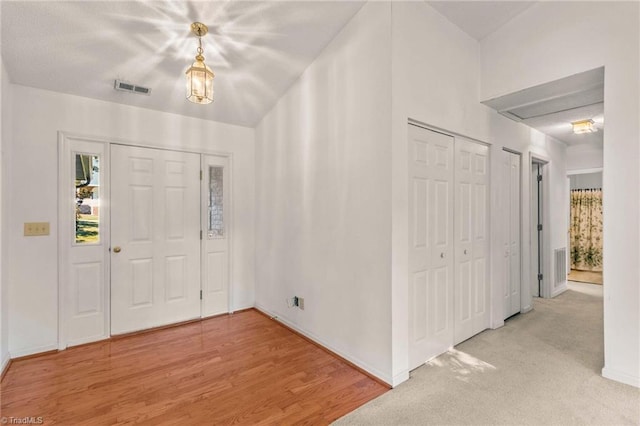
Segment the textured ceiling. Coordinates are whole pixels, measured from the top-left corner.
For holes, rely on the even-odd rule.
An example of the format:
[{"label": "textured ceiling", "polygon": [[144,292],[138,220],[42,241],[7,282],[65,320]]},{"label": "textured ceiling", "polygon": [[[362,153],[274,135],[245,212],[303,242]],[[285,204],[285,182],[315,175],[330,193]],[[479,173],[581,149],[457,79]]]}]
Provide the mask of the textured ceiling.
[{"label": "textured ceiling", "polygon": [[[604,136],[604,102],[594,104],[559,112],[539,117],[524,120],[524,123],[546,134],[564,142],[569,146],[582,145],[589,145],[595,147],[602,148]],[[574,134],[570,123],[591,118],[595,123],[594,127],[599,131],[592,133]]]},{"label": "textured ceiling", "polygon": [[[604,68],[597,68],[499,97],[482,102],[509,118],[523,123],[570,145],[588,145],[601,148],[603,143],[604,125]],[[571,122],[592,119],[598,131],[593,133],[573,134]]]},{"label": "textured ceiling", "polygon": [[[12,83],[212,120],[253,127],[349,20],[364,4],[359,1],[258,1],[2,1],[2,55]],[[207,63],[216,73],[214,103],[206,106],[192,104],[185,99],[185,71],[195,56],[197,40],[190,32],[189,25],[195,20],[209,25],[210,34],[203,38],[204,55]],[[149,97],[113,90],[114,78],[153,89]]]},{"label": "textured ceiling", "polygon": [[[254,127],[304,70],[363,5],[363,1],[189,1],[1,1],[2,56],[12,82],[33,87],[239,125]],[[535,3],[530,1],[428,1],[430,5],[474,38],[480,40]],[[188,29],[192,21],[201,21],[209,26],[210,32],[203,40],[205,61],[215,72],[215,102],[209,105],[195,105],[185,99],[185,71],[193,59],[198,41]],[[587,142],[602,143],[602,132],[589,135],[572,135],[568,122],[584,118],[594,118],[602,129],[602,103],[582,109],[526,119],[525,123],[570,144]],[[114,79],[152,88],[151,96],[114,91]],[[539,99],[550,97],[550,93],[537,91]],[[556,89],[547,85],[547,91]]]},{"label": "textured ceiling", "polygon": [[456,25],[472,37],[478,40],[482,39],[502,26],[517,15],[536,3],[535,1],[454,1],[450,0],[448,1],[429,1],[427,2],[450,21]]}]

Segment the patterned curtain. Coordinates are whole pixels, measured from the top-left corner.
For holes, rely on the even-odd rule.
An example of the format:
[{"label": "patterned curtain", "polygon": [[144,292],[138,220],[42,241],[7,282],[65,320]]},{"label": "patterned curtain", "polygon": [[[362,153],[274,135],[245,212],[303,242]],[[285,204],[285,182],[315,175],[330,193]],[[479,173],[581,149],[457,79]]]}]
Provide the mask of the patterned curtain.
[{"label": "patterned curtain", "polygon": [[571,268],[574,269],[590,271],[602,271],[602,237],[603,229],[602,206],[602,191],[598,189],[592,189],[588,190],[571,190],[571,225],[570,229],[571,249]]}]

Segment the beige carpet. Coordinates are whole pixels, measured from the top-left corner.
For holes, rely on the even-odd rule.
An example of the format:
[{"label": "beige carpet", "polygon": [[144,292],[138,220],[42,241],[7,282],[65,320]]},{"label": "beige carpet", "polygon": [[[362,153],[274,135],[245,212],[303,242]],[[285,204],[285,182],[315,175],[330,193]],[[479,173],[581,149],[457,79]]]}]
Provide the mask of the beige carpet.
[{"label": "beige carpet", "polygon": [[572,269],[568,276],[568,280],[573,281],[587,283],[598,284],[603,285],[603,276],[602,272],[598,272],[577,270]]},{"label": "beige carpet", "polygon": [[459,345],[452,351],[413,371],[410,380],[337,421],[336,425],[521,425],[640,425],[640,389],[601,378],[600,373],[603,363],[602,286],[570,282],[568,291],[553,299],[535,299],[534,311],[511,318],[501,329],[486,331]]}]

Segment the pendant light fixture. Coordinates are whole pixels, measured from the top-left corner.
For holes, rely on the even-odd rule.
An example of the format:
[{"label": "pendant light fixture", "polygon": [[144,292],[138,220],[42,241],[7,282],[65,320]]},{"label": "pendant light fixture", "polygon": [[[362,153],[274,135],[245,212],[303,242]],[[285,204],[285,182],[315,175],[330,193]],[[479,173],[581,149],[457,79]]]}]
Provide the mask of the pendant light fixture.
[{"label": "pendant light fixture", "polygon": [[204,63],[203,51],[201,39],[209,31],[205,24],[198,22],[191,23],[191,30],[198,38],[198,44],[197,53],[195,60],[186,72],[186,87],[187,91],[186,96],[189,101],[199,104],[210,104],[213,100],[213,86],[214,72]]}]

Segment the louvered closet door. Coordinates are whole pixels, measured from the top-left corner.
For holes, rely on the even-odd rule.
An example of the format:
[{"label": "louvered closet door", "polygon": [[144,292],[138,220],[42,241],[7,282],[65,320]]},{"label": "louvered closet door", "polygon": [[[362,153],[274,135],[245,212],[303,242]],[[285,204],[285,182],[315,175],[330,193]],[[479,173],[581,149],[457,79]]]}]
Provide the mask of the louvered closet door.
[{"label": "louvered closet door", "polygon": [[489,167],[487,146],[460,138],[455,138],[455,221],[454,227],[455,237],[455,344],[465,340],[487,328],[489,324],[489,314],[490,296],[488,280],[489,266],[488,257],[489,249],[488,226],[488,203]]},{"label": "louvered closet door", "polygon": [[427,360],[444,352],[453,344],[453,201],[454,197],[453,178],[454,169],[452,137],[415,126],[409,125],[408,131],[409,173],[409,265],[410,269],[409,286],[409,332],[410,338],[409,353],[410,369],[418,367]]},{"label": "louvered closet door", "polygon": [[111,246],[111,333],[117,334],[150,328],[200,317],[200,156],[196,154],[116,145],[111,146],[112,165]]}]

